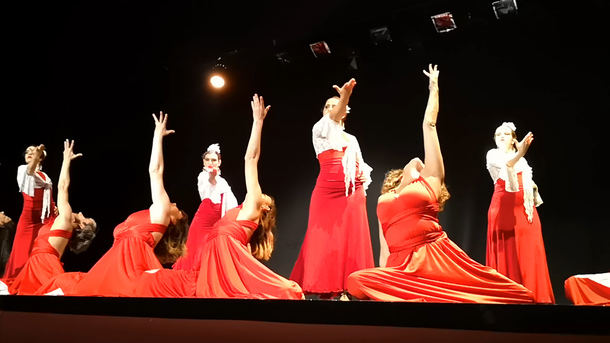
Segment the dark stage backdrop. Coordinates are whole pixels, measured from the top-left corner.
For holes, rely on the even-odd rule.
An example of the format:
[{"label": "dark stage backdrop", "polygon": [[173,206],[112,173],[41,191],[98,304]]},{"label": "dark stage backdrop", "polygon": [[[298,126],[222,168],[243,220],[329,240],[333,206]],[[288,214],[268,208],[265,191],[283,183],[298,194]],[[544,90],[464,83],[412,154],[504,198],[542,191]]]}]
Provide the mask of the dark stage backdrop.
[{"label": "dark stage backdrop", "polygon": [[[311,142],[311,126],[319,119],[325,99],[335,94],[331,86],[355,77],[358,83],[353,94],[347,131],[358,137],[365,159],[374,169],[367,204],[374,251],[378,256],[378,231],[375,207],[384,173],[391,168],[400,168],[415,155],[423,158],[421,122],[427,98],[427,79],[422,72],[429,62],[440,65],[440,109],[438,128],[446,166],[447,182],[452,197],[440,221],[450,237],[477,261],[485,263],[487,210],[494,187],[485,167],[485,153],[493,146],[493,130],[504,121],[515,122],[519,137],[532,130],[536,139],[526,155],[545,203],[539,208],[551,277],[558,302],[566,303],[562,281],[574,274],[607,272],[610,267],[610,251],[608,247],[606,158],[608,146],[608,57],[604,21],[596,19],[609,8],[601,1],[572,3],[573,8],[561,8],[538,1],[519,1],[519,15],[496,21],[489,1],[443,1],[381,2],[360,7],[344,1],[311,2],[274,7],[268,4],[234,6],[167,2],[139,4],[48,4],[41,7],[14,5],[5,11],[9,19],[4,22],[3,65],[4,93],[0,158],[0,209],[17,221],[22,202],[14,177],[27,145],[45,143],[49,153],[43,168],[57,183],[63,140],[70,137],[85,156],[73,163],[70,193],[73,208],[97,219],[101,232],[89,251],[78,256],[66,253],[65,269],[86,271],[112,244],[112,229],[129,214],[151,205],[147,170],[153,127],[152,112],[169,112],[169,127],[177,132],[165,140],[166,184],[170,197],[192,216],[199,203],[195,180],[201,168],[200,154],[211,143],[220,142],[223,156],[222,171],[240,201],[244,198],[243,157],[251,124],[250,97],[256,91],[273,107],[264,126],[260,175],[263,191],[276,197],[279,211],[276,250],[267,265],[284,276],[289,276],[306,232],[310,195],[319,170]],[[233,73],[225,93],[215,94],[206,86],[207,71],[221,55]],[[429,16],[452,10],[458,29],[444,34],[435,33]],[[369,39],[368,29],[388,24],[393,42],[374,45]],[[325,39],[333,52],[330,57],[315,59],[306,44]],[[273,55],[285,51],[291,62],[282,65]],[[356,56],[357,70],[349,67],[352,50]]]}]

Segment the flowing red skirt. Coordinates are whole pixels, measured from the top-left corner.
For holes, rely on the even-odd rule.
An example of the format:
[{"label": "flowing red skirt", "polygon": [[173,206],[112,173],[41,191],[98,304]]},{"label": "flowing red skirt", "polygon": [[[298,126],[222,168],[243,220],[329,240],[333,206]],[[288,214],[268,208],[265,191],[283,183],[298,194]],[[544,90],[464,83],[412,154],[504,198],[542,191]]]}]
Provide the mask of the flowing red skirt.
[{"label": "flowing red skirt", "polygon": [[409,257],[400,265],[392,267],[365,269],[351,274],[348,280],[348,289],[351,294],[360,299],[371,299],[385,301],[446,302],[455,303],[526,303],[533,302],[533,295],[531,291],[507,278],[491,268],[481,265],[473,260],[447,237],[444,232],[437,232],[421,237],[420,244],[414,247],[408,255]]},{"label": "flowing red skirt", "polygon": [[520,192],[505,192],[505,180],[499,179],[496,183],[488,213],[488,222],[487,243],[486,264],[491,267],[534,292],[537,303],[554,303],[555,301],[547,265],[546,257],[539,216],[534,207],[533,222],[529,224],[523,205],[523,195],[521,174],[518,174],[520,186]]},{"label": "flowing red skirt", "polygon": [[575,305],[593,305],[610,306],[610,287],[605,286],[595,281],[585,277],[571,276],[565,282],[565,293],[567,298]]},{"label": "flowing red skirt", "polygon": [[[43,223],[41,219],[43,198],[44,189],[35,189],[35,193],[33,198],[23,192],[23,208],[17,225],[14,239],[10,256],[7,262],[3,278],[10,284],[24,266],[30,255],[34,242]],[[47,223],[49,219],[47,218],[44,223]],[[51,203],[51,209],[55,205]]]},{"label": "flowing red skirt", "polygon": [[307,231],[297,260],[289,278],[300,284],[305,293],[314,293],[321,294],[342,292],[347,289],[346,284],[347,277],[354,271],[374,267],[374,262],[366,206],[366,197],[361,183],[357,183],[355,191],[346,196],[343,168],[341,160],[343,152],[332,150],[328,150],[318,155],[320,166],[320,172],[311,197]]}]

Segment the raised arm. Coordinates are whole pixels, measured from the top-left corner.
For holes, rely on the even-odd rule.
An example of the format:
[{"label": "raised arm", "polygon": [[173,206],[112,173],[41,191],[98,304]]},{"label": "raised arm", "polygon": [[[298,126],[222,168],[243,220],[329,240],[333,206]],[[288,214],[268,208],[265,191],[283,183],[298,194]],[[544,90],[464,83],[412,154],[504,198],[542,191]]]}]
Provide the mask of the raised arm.
[{"label": "raised arm", "polygon": [[160,112],[159,118],[152,114],[155,124],[149,168],[149,173],[151,189],[152,204],[150,208],[150,218],[152,223],[167,225],[170,220],[169,216],[170,200],[168,195],[164,187],[163,178],[164,166],[163,153],[163,149],[162,145],[164,137],[175,132],[174,130],[167,130],[166,126],[168,115]]},{"label": "raised arm", "polygon": [[73,150],[74,146],[74,140],[70,141],[67,138],[64,143],[63,159],[57,189],[57,206],[59,214],[55,222],[63,226],[72,222],[72,209],[69,200],[68,191],[70,183],[70,169],[71,161],[76,158],[81,157],[82,153],[75,154]]},{"label": "raised arm", "polygon": [[255,94],[251,103],[253,122],[250,136],[244,159],[244,167],[246,188],[247,192],[242,209],[237,219],[257,219],[260,214],[260,206],[262,199],[262,192],[258,178],[258,169],[257,169],[260,153],[261,134],[264,120],[271,106],[265,106],[263,97]]},{"label": "raised arm", "polygon": [[439,71],[435,65],[430,64],[428,71],[423,71],[425,75],[429,77],[429,96],[422,125],[423,131],[425,157],[424,164],[425,166],[421,173],[428,181],[438,185],[438,190],[444,181],[444,166],[436,127],[436,123],[439,109],[439,92],[438,81]]},{"label": "raised arm", "polygon": [[339,100],[337,104],[331,110],[329,114],[330,119],[340,123],[347,112],[347,106],[349,102],[353,89],[356,84],[356,80],[352,78],[341,87],[336,86],[338,85],[333,85],[333,88],[338,92],[339,96]]}]

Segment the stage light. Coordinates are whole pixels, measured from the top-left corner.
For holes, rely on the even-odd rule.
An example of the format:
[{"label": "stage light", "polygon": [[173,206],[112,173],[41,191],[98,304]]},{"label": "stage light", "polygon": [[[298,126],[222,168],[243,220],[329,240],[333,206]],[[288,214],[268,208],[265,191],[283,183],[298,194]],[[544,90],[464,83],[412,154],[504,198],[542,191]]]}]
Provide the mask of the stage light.
[{"label": "stage light", "polygon": [[455,22],[451,13],[450,12],[446,12],[437,15],[431,16],[432,21],[437,32],[442,33],[448,32],[453,30],[457,28]]},{"label": "stage light", "polygon": [[369,31],[371,40],[372,40],[373,44],[377,46],[386,43],[391,43],[392,39],[390,34],[390,30],[385,26],[382,27],[374,28]]},{"label": "stage light", "polygon": [[287,52],[278,52],[280,53],[276,53],[275,56],[276,61],[283,65],[290,64],[291,60],[291,59]]},{"label": "stage light", "polygon": [[515,15],[517,12],[517,7],[516,0],[500,0],[492,3],[492,7],[496,18],[499,19],[502,17],[510,15]]},{"label": "stage light", "polygon": [[312,52],[316,58],[323,56],[330,55],[331,53],[330,49],[328,45],[325,41],[320,41],[313,43],[309,44],[309,46]]},{"label": "stage light", "polygon": [[210,82],[211,86],[217,89],[224,87],[225,83],[225,79],[221,75],[217,74],[210,76]]}]

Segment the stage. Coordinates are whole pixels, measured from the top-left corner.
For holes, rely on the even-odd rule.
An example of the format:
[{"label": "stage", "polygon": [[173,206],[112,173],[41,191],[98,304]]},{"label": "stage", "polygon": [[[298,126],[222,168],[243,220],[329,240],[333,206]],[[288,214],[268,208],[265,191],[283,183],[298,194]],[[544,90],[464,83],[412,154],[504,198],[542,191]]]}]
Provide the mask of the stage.
[{"label": "stage", "polygon": [[334,342],[338,341],[371,342],[593,342],[610,341],[610,308],[566,305],[500,305],[478,304],[398,303],[387,302],[307,300],[300,301],[225,299],[179,299],[23,296],[0,296],[0,342],[130,342],[142,340],[148,343],[198,339],[207,342]]}]

